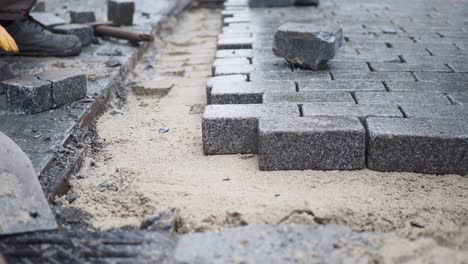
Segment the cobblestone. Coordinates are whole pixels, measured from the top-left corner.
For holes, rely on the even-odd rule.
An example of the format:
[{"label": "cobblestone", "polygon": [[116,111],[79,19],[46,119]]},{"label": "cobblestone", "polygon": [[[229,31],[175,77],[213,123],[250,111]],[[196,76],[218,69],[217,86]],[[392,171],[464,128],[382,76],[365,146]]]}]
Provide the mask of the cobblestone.
[{"label": "cobblestone", "polygon": [[357,91],[385,91],[385,87],[381,81],[376,81],[356,80],[351,82],[346,80],[327,81],[323,80],[312,80],[308,81],[299,81],[298,83],[299,91],[348,91],[352,92]]},{"label": "cobblestone", "polygon": [[263,96],[263,103],[267,104],[268,103],[294,102],[300,103],[313,102],[330,102],[349,103],[354,104],[355,102],[353,98],[350,93],[344,92],[266,92]]},{"label": "cobblestone", "polygon": [[28,75],[5,81],[0,84],[6,92],[9,111],[18,112],[28,114],[34,114],[48,110],[52,108],[52,84],[49,82],[40,80],[35,76]]},{"label": "cobblestone", "polygon": [[398,108],[397,106],[385,105],[364,105],[348,104],[320,103],[307,103],[302,105],[303,117],[314,116],[349,116],[362,118],[371,117],[389,117],[394,118],[399,117],[403,118],[402,112]]},{"label": "cobblestone", "polygon": [[232,83],[227,83],[218,85],[214,85],[211,89],[211,97],[209,100],[211,104],[261,104],[263,101],[263,94],[266,92],[283,92],[287,91],[291,92],[295,92],[295,83],[290,81],[266,81],[262,82],[254,82]]},{"label": "cobblestone", "polygon": [[443,106],[434,105],[424,106],[418,105],[414,106],[406,105],[402,106],[402,110],[408,118],[420,117],[433,118],[441,118],[464,119],[468,119],[468,108],[464,106],[459,105]]},{"label": "cobblestone", "polygon": [[390,91],[395,92],[453,92],[466,91],[466,86],[467,88],[468,83],[460,82],[404,82],[390,81],[386,81],[386,85]]},{"label": "cobblestone", "polygon": [[451,103],[445,95],[438,93],[431,93],[409,92],[356,92],[356,99],[358,104],[391,104],[402,105],[406,104],[427,105],[450,105]]},{"label": "cobblestone", "polygon": [[468,92],[459,92],[457,93],[451,93],[449,94],[449,98],[456,104],[468,105]]}]

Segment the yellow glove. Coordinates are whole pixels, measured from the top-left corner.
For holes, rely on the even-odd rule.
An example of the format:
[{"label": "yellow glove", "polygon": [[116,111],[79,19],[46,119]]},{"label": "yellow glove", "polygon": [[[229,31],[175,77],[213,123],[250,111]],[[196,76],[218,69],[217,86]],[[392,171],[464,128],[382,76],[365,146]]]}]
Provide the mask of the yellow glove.
[{"label": "yellow glove", "polygon": [[19,52],[19,49],[15,41],[5,29],[1,26],[0,27],[0,49],[4,50],[5,51],[15,53]]}]

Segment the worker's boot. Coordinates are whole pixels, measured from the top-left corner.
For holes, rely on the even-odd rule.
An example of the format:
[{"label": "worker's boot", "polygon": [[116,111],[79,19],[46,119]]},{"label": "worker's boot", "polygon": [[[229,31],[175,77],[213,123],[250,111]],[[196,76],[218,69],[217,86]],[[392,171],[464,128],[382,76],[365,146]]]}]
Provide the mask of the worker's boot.
[{"label": "worker's boot", "polygon": [[49,56],[62,57],[79,55],[81,51],[81,42],[77,37],[72,35],[56,34],[49,31],[46,27],[29,16],[24,16],[6,25],[5,28],[16,42],[19,48],[19,52],[15,55],[32,56],[38,56],[42,57]]}]

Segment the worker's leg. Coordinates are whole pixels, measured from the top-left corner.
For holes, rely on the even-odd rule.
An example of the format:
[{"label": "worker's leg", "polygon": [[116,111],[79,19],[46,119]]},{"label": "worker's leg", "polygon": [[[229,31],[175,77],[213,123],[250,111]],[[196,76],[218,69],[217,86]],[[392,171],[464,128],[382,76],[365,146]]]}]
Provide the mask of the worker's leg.
[{"label": "worker's leg", "polygon": [[12,21],[18,18],[19,17],[23,16],[29,12],[36,2],[38,0],[0,0],[0,21]]}]

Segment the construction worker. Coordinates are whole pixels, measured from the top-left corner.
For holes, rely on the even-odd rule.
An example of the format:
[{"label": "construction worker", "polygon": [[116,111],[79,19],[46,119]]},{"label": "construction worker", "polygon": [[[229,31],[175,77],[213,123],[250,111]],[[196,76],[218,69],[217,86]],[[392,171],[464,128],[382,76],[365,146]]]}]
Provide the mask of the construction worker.
[{"label": "construction worker", "polygon": [[1,54],[10,54],[14,53],[25,56],[54,56],[59,57],[74,56],[80,54],[81,50],[81,43],[77,37],[70,35],[55,34],[50,31],[40,23],[32,18],[29,13],[37,0],[0,0],[0,49],[4,50]]}]

